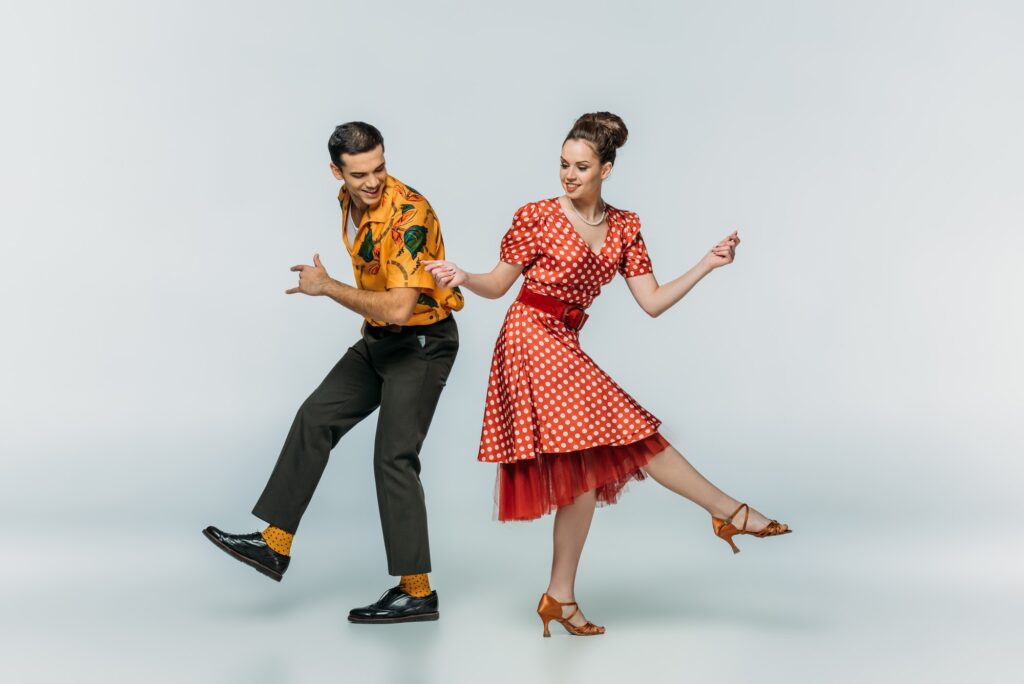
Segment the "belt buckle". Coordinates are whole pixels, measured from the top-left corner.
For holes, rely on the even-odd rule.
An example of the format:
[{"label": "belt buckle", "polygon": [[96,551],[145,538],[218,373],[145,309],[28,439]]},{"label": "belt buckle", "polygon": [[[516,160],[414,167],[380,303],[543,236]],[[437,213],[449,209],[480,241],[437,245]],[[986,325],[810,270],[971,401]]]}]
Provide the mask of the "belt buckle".
[{"label": "belt buckle", "polygon": [[584,324],[589,317],[582,308],[576,305],[566,305],[562,312],[561,318],[564,323],[571,329],[578,331],[582,328]]}]

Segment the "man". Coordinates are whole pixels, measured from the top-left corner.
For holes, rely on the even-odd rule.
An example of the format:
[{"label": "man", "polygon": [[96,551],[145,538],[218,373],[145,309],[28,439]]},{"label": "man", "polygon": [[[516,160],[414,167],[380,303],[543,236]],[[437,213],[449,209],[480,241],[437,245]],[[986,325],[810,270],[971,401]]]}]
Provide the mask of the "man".
[{"label": "man", "polygon": [[330,451],[348,430],[379,407],[374,453],[374,473],[389,574],[402,577],[398,585],[387,591],[376,603],[350,611],[349,621],[387,623],[438,619],[437,593],[429,585],[430,560],[424,494],[419,478],[419,451],[458,349],[458,333],[452,313],[465,304],[459,289],[437,289],[431,275],[425,272],[419,260],[445,258],[439,222],[427,200],[386,172],[383,139],[378,129],[361,121],[337,126],[328,143],[333,175],[344,183],[339,193],[345,246],[352,261],[357,288],[332,280],[316,254],[311,265],[292,266],[300,281],[286,293],[325,296],[364,317],[363,334],[299,408],[274,470],[252,513],[270,525],[260,533],[235,535],[208,526],[203,533],[225,552],[279,582],[289,564],[292,538],[326,465]]}]

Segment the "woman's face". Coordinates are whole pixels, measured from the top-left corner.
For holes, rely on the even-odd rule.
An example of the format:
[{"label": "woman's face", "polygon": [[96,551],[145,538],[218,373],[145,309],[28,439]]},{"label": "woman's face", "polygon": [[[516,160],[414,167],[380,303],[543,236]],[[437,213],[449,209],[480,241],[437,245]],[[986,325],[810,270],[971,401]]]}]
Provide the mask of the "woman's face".
[{"label": "woman's face", "polygon": [[570,139],[565,141],[562,147],[560,165],[560,179],[566,195],[572,200],[583,199],[595,199],[600,197],[601,184],[611,171],[612,162],[601,164],[598,156],[591,144],[583,140]]}]

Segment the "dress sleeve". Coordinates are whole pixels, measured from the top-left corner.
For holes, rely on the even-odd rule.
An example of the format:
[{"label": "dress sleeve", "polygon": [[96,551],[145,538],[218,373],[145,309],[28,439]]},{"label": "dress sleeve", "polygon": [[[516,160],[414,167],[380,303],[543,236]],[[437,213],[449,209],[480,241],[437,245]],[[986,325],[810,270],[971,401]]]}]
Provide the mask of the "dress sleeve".
[{"label": "dress sleeve", "polygon": [[389,254],[384,265],[386,269],[386,288],[406,287],[426,289],[433,289],[435,285],[433,278],[420,264],[421,259],[428,260],[442,258],[443,254],[439,222],[431,206],[425,200],[411,205],[399,216],[395,218],[383,240],[389,243]]},{"label": "dress sleeve", "polygon": [[501,261],[518,265],[529,266],[540,255],[539,243],[540,219],[536,204],[531,203],[523,206],[515,214],[511,226],[501,240],[499,257]]},{"label": "dress sleeve", "polygon": [[639,217],[635,214],[631,214],[627,220],[627,227],[624,233],[624,246],[618,269],[622,276],[628,278],[653,273],[653,267],[647,249],[640,231],[640,224]]}]

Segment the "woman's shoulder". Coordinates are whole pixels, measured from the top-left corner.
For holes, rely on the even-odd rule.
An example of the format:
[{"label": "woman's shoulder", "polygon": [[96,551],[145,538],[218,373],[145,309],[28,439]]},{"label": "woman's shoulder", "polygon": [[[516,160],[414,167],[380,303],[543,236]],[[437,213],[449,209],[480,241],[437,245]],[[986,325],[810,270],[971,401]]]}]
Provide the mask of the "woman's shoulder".
[{"label": "woman's shoulder", "polygon": [[626,223],[639,225],[639,217],[637,213],[633,211],[622,209],[606,203],[605,205],[609,216],[616,220]]},{"label": "woman's shoulder", "polygon": [[516,213],[523,214],[545,216],[551,215],[559,210],[558,198],[550,198],[548,199],[541,199],[528,202],[520,207]]},{"label": "woman's shoulder", "polygon": [[542,199],[526,203],[517,209],[515,213],[515,222],[536,225],[542,224],[547,219],[557,214],[560,209],[557,198],[551,199]]},{"label": "woman's shoulder", "polygon": [[640,231],[640,220],[638,214],[632,211],[617,208],[611,205],[606,203],[606,208],[608,212],[608,216],[611,221],[617,223],[621,229],[623,237],[627,241],[632,239]]}]

